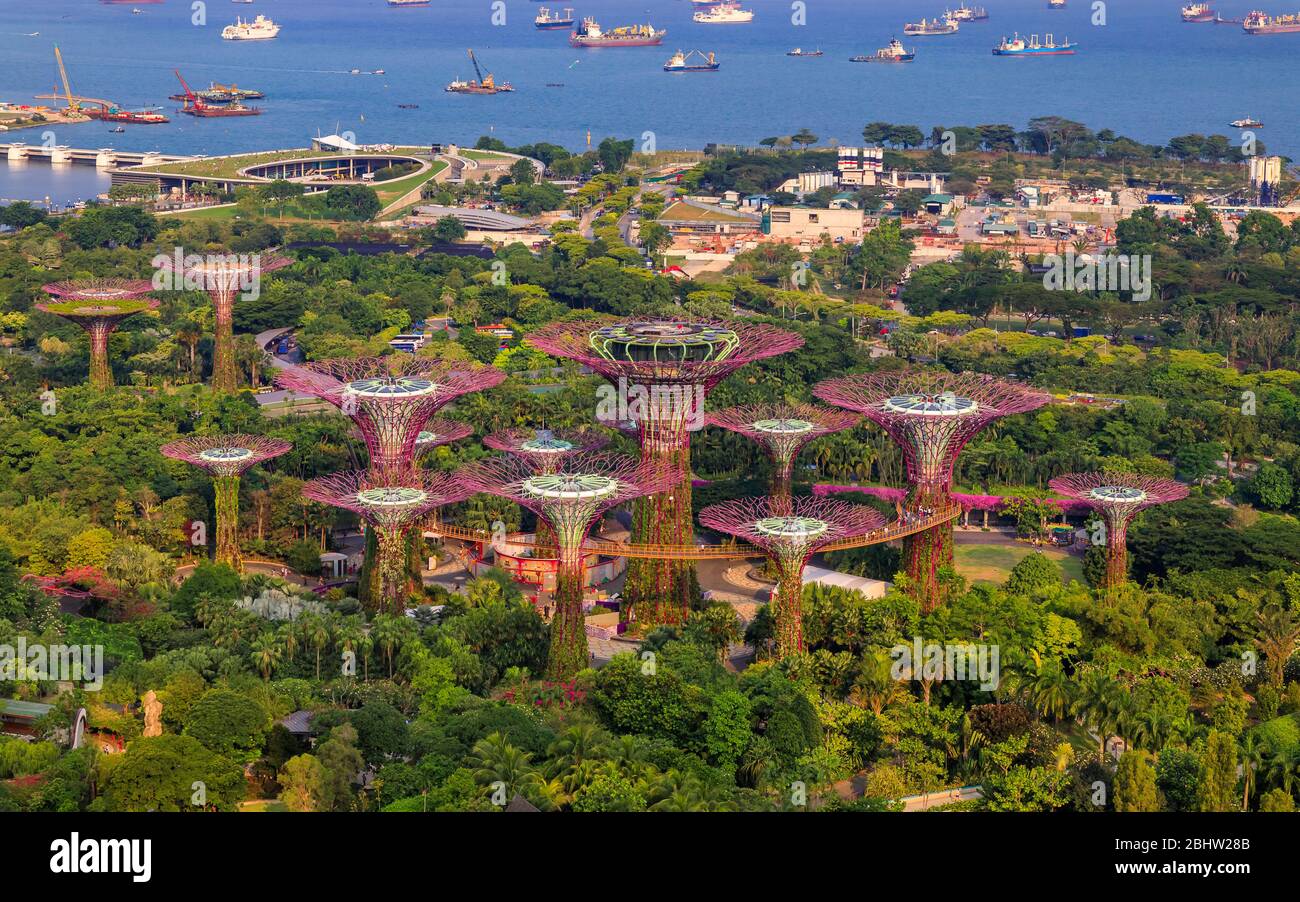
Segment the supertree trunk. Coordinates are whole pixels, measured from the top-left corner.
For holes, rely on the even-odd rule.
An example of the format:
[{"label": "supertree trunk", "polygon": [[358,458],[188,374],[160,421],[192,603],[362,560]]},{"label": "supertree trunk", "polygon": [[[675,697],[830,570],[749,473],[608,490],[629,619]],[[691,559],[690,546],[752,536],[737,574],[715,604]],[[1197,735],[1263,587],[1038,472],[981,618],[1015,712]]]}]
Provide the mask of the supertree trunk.
[{"label": "supertree trunk", "polygon": [[1103,591],[1108,595],[1112,595],[1128,581],[1127,538],[1128,517],[1108,513],[1105,517],[1107,529],[1106,538],[1106,564],[1103,587]]},{"label": "supertree trunk", "polygon": [[792,495],[792,474],[794,461],[792,457],[787,458],[775,457],[773,461],[773,470],[770,493],[772,498],[788,502]]},{"label": "supertree trunk", "polygon": [[[358,574],[358,599],[367,609],[382,610],[385,603],[384,589],[381,576],[377,530],[367,527],[365,531],[365,540],[363,562]],[[422,531],[417,527],[405,535],[402,545],[403,568],[401,597],[404,602],[414,592],[423,590],[423,542]]]},{"label": "supertree trunk", "polygon": [[803,560],[793,561],[776,561],[780,575],[780,579],[773,608],[775,617],[777,657],[781,659],[804,651],[802,627],[802,576],[804,565]]},{"label": "supertree trunk", "polygon": [[240,476],[214,476],[214,502],[216,521],[216,561],[227,564],[237,571],[242,571],[242,559],[238,532],[239,518],[239,490]]},{"label": "supertree trunk", "polygon": [[[942,600],[939,582],[939,569],[953,564],[954,535],[951,521],[908,536],[903,539],[902,560],[903,568],[911,581],[912,591],[921,605],[922,612],[928,613],[938,607]],[[947,490],[941,486],[918,486],[909,494],[905,507],[906,515],[913,518],[926,517],[947,504]]]},{"label": "supertree trunk", "polygon": [[232,394],[238,389],[238,380],[235,360],[233,330],[233,303],[215,297],[213,368],[211,387],[214,393]]},{"label": "supertree trunk", "polygon": [[92,323],[88,328],[90,346],[89,383],[96,388],[104,390],[112,387],[114,383],[108,353],[108,346],[109,336],[112,330],[108,323]]},{"label": "supertree trunk", "polygon": [[[649,559],[631,559],[628,563],[625,582],[625,597],[643,632],[661,625],[681,626],[689,617],[697,584],[693,564],[688,561]],[[689,543],[693,534],[692,491],[689,469],[689,447],[667,454],[666,464],[683,477],[672,490],[636,500],[634,505],[631,541],[636,544],[669,545]]]},{"label": "supertree trunk", "polygon": [[551,624],[547,669],[547,678],[553,680],[569,680],[580,670],[588,666],[589,650],[583,611],[583,590],[585,579],[583,560],[580,550],[562,549],[556,578],[555,611]]},{"label": "supertree trunk", "polygon": [[377,549],[376,566],[379,587],[377,611],[381,613],[401,614],[405,607],[408,587],[407,568],[407,547],[402,531],[390,528],[376,528]]}]

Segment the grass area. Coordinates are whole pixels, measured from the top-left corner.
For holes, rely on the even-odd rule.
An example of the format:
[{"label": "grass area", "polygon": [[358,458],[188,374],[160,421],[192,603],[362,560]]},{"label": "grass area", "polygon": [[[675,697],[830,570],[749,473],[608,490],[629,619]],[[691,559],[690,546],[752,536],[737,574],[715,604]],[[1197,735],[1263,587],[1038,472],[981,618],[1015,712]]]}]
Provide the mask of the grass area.
[{"label": "grass area", "polygon": [[[241,170],[251,166],[295,159],[309,159],[341,156],[338,151],[321,151],[304,148],[228,156],[140,167],[144,171],[204,178],[237,178]],[[428,153],[428,147],[395,147],[391,153]],[[386,153],[358,153],[352,156],[359,158],[375,156],[381,157],[390,155]]]},{"label": "grass area", "polygon": [[271,799],[265,800],[259,800],[247,801],[240,803],[239,810],[243,812],[286,812],[290,809],[282,801]]},{"label": "grass area", "polygon": [[382,204],[386,207],[409,192],[431,180],[439,173],[448,167],[445,161],[435,161],[428,171],[385,182],[372,183]]},{"label": "grass area", "polygon": [[718,208],[707,208],[693,205],[678,201],[668,206],[658,218],[661,221],[708,221],[731,222],[753,224],[754,220],[741,214],[732,212]]},{"label": "grass area", "polygon": [[232,219],[239,215],[240,210],[235,204],[212,207],[205,207],[186,210],[170,211],[159,213],[158,216],[172,216],[188,220],[221,221]]},{"label": "grass area", "polygon": [[498,152],[475,149],[458,149],[457,155],[466,159],[483,160],[501,160],[510,159],[510,157]]},{"label": "grass area", "polygon": [[957,572],[972,583],[1000,584],[1005,581],[1016,564],[1026,556],[1036,551],[1040,551],[1058,566],[1063,584],[1073,580],[1083,582],[1082,559],[1052,547],[1036,548],[1030,544],[997,545],[963,544],[959,542],[955,550],[955,561]]}]

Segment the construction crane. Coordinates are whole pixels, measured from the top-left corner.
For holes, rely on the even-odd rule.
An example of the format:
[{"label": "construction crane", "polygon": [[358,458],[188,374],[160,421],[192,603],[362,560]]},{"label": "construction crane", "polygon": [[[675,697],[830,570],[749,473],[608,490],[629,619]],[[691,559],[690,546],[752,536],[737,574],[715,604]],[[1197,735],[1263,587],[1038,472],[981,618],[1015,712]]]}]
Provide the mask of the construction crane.
[{"label": "construction crane", "polygon": [[482,72],[472,49],[467,51],[479,81],[478,82],[480,87],[491,90],[495,87],[494,78],[491,72],[486,75]]},{"label": "construction crane", "polygon": [[[69,80],[59,46],[55,45],[54,49],[54,53],[68,105],[67,109],[69,113],[80,113],[80,105],[78,100],[71,92]],[[55,93],[57,98],[57,87]]]}]

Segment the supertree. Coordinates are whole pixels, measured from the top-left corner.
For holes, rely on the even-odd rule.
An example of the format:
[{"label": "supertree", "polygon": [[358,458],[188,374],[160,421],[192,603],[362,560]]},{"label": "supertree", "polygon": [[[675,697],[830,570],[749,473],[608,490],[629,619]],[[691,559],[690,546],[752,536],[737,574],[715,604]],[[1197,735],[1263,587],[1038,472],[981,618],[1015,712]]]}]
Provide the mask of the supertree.
[{"label": "supertree", "polygon": [[395,476],[412,467],[419,436],[434,413],[461,395],[493,387],[505,379],[503,371],[480,365],[404,355],[400,356],[322,360],[280,370],[274,379],[279,387],[319,397],[337,407],[354,422],[365,441],[369,454],[369,469]]},{"label": "supertree", "polygon": [[217,393],[234,393],[239,386],[235,360],[233,331],[233,309],[238,296],[256,288],[261,275],[291,265],[294,261],[287,257],[270,254],[193,255],[182,257],[179,252],[175,257],[159,255],[154,262],[158,269],[170,272],[180,283],[178,287],[207,291],[214,305],[214,336],[212,390]]},{"label": "supertree", "polygon": [[[862,414],[883,429],[900,445],[907,468],[908,492],[904,505],[909,518],[925,517],[949,505],[954,464],[962,449],[974,435],[998,418],[1039,408],[1052,400],[1049,394],[1024,385],[977,374],[906,370],[849,376],[825,381],[813,388],[816,397]],[[953,561],[953,531],[951,521],[904,538],[903,564],[924,611],[932,610],[939,602],[938,570]]]},{"label": "supertree", "polygon": [[186,462],[208,471],[213,476],[216,529],[216,560],[228,564],[237,570],[243,569],[238,536],[239,479],[246,470],[259,463],[286,453],[293,446],[288,442],[263,436],[236,434],[225,435],[196,436],[163,445],[160,450],[164,456]]},{"label": "supertree", "polygon": [[558,559],[555,592],[555,612],[552,622],[547,674],[551,679],[567,679],[587,664],[588,650],[583,614],[584,558],[582,546],[591,528],[604,512],[619,504],[666,488],[675,482],[676,473],[659,461],[641,461],[627,456],[596,452],[566,455],[543,470],[533,460],[514,457],[495,457],[471,465],[456,475],[474,492],[485,492],[515,501],[546,521],[554,533]]},{"label": "supertree", "polygon": [[[418,461],[424,455],[438,447],[464,439],[473,434],[473,429],[469,424],[446,418],[433,417],[429,419],[418,433],[414,445],[414,459]],[[358,428],[354,428],[351,433],[353,438],[365,442],[365,434]]]},{"label": "supertree", "polygon": [[777,653],[780,658],[803,651],[802,618],[802,574],[807,561],[820,550],[835,542],[868,534],[885,526],[885,518],[872,508],[832,499],[801,497],[797,498],[747,498],[711,505],[700,511],[699,519],[703,526],[747,541],[762,549],[778,570],[779,582],[772,606],[775,617]]},{"label": "supertree", "polygon": [[[585,322],[557,323],[543,327],[527,337],[534,346],[552,356],[572,359],[611,380],[615,391],[602,393],[596,416],[602,422],[632,421],[637,425],[643,461],[658,461],[678,475],[674,484],[634,505],[632,542],[667,545],[688,543],[693,535],[689,444],[691,432],[704,427],[704,396],[721,380],[744,365],[802,347],[800,335],[763,324],[718,321],[634,320],[602,325]],[[644,630],[662,624],[682,624],[687,618],[698,587],[694,567],[690,561],[636,559],[629,562],[625,595],[629,609]]]},{"label": "supertree", "polygon": [[42,289],[57,300],[36,304],[37,309],[75,322],[88,332],[90,344],[89,383],[97,388],[106,389],[114,385],[108,353],[108,337],[126,317],[158,307],[158,302],[145,296],[154,288],[149,280],[103,279],[85,279],[45,284]]},{"label": "supertree", "polygon": [[1049,485],[1053,491],[1084,503],[1100,513],[1105,526],[1106,568],[1102,590],[1110,594],[1126,581],[1128,572],[1126,537],[1129,524],[1138,513],[1151,506],[1183,499],[1190,493],[1188,487],[1171,479],[1116,472],[1089,472],[1064,475],[1050,480]]},{"label": "supertree", "polygon": [[403,473],[378,473],[371,471],[346,471],[314,479],[303,485],[302,494],[308,499],[357,513],[374,533],[377,541],[376,567],[379,585],[378,596],[370,599],[372,609],[387,613],[401,613],[411,589],[405,534],[437,507],[463,500],[470,492],[465,489],[464,483],[452,474],[441,474],[426,470],[409,469]]},{"label": "supertree", "polygon": [[840,410],[833,410],[802,403],[776,403],[724,409],[708,415],[707,423],[748,437],[761,445],[772,460],[774,469],[770,493],[773,497],[787,498],[791,497],[793,464],[803,447],[816,438],[850,428],[860,421],[860,416]]}]

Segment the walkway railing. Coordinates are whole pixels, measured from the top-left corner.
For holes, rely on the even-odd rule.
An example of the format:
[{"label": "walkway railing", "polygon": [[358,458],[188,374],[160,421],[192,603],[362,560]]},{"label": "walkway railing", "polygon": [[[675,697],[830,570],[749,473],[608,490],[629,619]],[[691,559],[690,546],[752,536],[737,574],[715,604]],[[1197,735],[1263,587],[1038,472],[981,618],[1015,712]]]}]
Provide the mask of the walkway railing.
[{"label": "walkway railing", "polygon": [[[676,545],[632,543],[601,539],[588,539],[583,546],[584,553],[620,557],[677,560],[731,559],[763,557],[766,553],[755,546],[741,543]],[[906,521],[899,520],[873,532],[832,543],[824,547],[824,551],[840,550],[884,543],[928,530],[960,518],[961,506],[954,503],[927,516]],[[437,536],[471,542],[491,544],[491,533],[448,524],[437,523],[428,527],[426,532]],[[511,536],[510,545],[530,547],[536,557],[555,557],[555,548],[536,544],[536,540]]]}]

